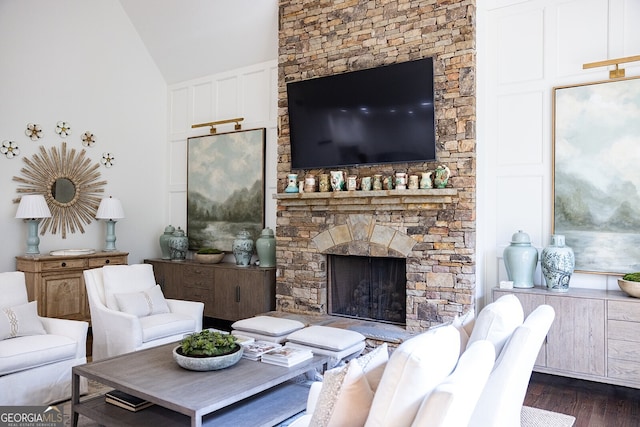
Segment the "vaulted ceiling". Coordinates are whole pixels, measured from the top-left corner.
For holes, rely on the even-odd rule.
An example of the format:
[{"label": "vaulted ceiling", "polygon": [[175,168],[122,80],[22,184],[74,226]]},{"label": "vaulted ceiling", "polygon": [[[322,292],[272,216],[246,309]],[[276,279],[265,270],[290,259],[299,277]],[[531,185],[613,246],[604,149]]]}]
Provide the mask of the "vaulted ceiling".
[{"label": "vaulted ceiling", "polygon": [[278,0],[119,0],[168,84],[172,84],[270,60],[277,59],[278,37]]}]

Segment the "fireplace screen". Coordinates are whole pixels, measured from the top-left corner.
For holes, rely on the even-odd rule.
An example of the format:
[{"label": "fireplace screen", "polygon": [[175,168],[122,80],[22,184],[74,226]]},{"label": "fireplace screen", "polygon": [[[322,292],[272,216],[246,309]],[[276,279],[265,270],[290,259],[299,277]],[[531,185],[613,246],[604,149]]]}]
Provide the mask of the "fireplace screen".
[{"label": "fireplace screen", "polygon": [[389,258],[329,255],[328,259],[329,273],[329,313],[342,316],[362,318],[404,325],[406,321],[406,260],[401,258]]}]

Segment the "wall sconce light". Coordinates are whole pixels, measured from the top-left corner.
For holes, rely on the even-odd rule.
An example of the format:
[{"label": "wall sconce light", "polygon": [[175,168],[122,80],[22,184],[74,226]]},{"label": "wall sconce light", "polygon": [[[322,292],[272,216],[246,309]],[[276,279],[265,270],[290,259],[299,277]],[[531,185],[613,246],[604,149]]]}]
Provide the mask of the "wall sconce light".
[{"label": "wall sconce light", "polygon": [[609,71],[609,79],[621,78],[625,78],[625,69],[619,67],[620,64],[624,63],[635,62],[640,61],[640,55],[614,59],[594,62],[583,64],[583,69],[593,68],[607,66],[615,66],[615,69]]},{"label": "wall sconce light", "polygon": [[38,230],[40,219],[51,217],[51,213],[49,208],[43,195],[38,194],[22,195],[15,218],[19,218],[24,219],[28,226],[27,246],[26,255],[35,255],[39,254],[39,246],[40,240],[38,236]]},{"label": "wall sconce light", "polygon": [[235,118],[231,119],[228,119],[211,122],[197,124],[193,124],[192,127],[193,128],[203,127],[210,126],[210,134],[214,134],[218,131],[215,126],[220,124],[235,123],[234,128],[236,131],[241,130],[241,126],[240,122],[244,120],[244,118]]},{"label": "wall sconce light", "polygon": [[115,230],[115,220],[120,219],[125,217],[121,202],[117,199],[110,196],[110,197],[102,199],[96,214],[96,219],[105,219],[107,229],[106,234],[106,241],[104,251],[116,251],[115,243],[116,239]]}]

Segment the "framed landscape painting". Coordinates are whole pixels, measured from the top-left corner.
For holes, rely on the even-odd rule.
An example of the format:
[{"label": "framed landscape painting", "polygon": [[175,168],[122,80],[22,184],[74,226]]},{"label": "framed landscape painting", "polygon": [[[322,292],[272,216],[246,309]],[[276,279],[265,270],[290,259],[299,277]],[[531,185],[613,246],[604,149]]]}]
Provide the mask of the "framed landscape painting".
[{"label": "framed landscape painting", "polygon": [[565,235],[566,244],[574,249],[576,262],[575,271],[617,274],[640,271],[640,78],[628,78],[554,88],[553,183],[553,233]]},{"label": "framed landscape painting", "polygon": [[248,230],[255,242],[264,227],[264,196],[266,128],[260,128],[188,138],[187,203],[187,230],[190,250],[197,250],[204,247],[212,247],[231,253],[233,241],[240,230]]}]

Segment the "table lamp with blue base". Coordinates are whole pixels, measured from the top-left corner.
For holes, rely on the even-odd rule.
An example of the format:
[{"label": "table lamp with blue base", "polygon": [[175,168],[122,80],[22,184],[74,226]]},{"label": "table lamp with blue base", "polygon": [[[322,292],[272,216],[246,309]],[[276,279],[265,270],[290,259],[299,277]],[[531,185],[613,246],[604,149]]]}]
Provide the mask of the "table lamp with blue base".
[{"label": "table lamp with blue base", "polygon": [[115,240],[116,242],[115,227],[116,220],[124,217],[124,213],[121,202],[117,199],[110,196],[110,197],[102,199],[96,214],[96,219],[106,219],[106,239],[104,251],[116,251]]},{"label": "table lamp with blue base", "polygon": [[39,194],[22,195],[15,218],[19,218],[24,219],[28,226],[27,245],[26,255],[39,255],[39,246],[40,240],[38,236],[38,229],[41,218],[51,218],[51,213],[49,208],[43,195]]}]

